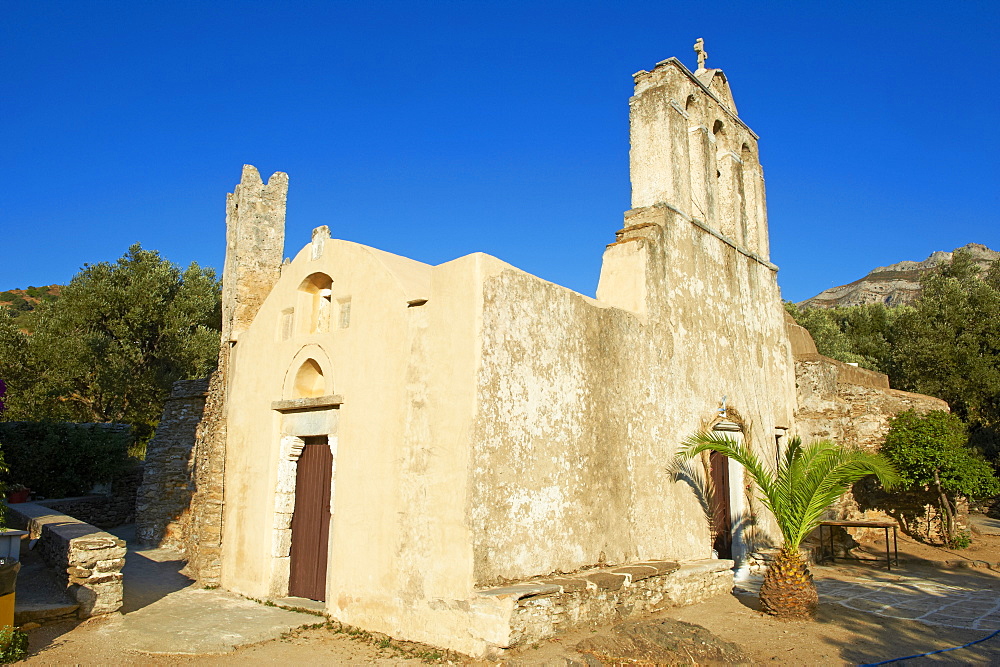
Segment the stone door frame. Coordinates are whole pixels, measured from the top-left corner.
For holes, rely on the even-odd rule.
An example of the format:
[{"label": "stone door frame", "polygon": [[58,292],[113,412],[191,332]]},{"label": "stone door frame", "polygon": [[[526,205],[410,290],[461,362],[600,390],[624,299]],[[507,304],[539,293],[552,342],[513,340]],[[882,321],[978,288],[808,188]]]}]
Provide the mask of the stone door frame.
[{"label": "stone door frame", "polygon": [[[331,524],[335,511],[336,474],[338,445],[337,426],[339,419],[339,397],[328,397],[337,401],[300,410],[287,411],[282,417],[271,532],[271,571],[269,594],[272,598],[288,597],[290,569],[291,523],[294,510],[298,462],[305,444],[303,437],[325,436],[332,455],[332,465],[330,481],[330,504]],[[327,547],[328,551],[333,538],[332,524]],[[290,403],[288,400],[276,403]]]},{"label": "stone door frame", "polygon": [[[729,498],[730,522],[732,542],[732,558],[738,571],[747,563],[748,549],[747,534],[752,518],[749,514],[749,509],[746,495],[745,470],[742,465],[731,459],[728,460],[729,485]],[[731,438],[741,443],[745,441],[745,435],[742,425],[728,420],[722,420],[713,425],[712,432],[722,432]]]}]

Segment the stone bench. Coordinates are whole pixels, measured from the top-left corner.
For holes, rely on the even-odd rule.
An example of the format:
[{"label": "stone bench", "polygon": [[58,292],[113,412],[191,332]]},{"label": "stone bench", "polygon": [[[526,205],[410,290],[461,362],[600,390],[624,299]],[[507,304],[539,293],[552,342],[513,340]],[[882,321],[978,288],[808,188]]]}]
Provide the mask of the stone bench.
[{"label": "stone bench", "polygon": [[731,592],[733,588],[733,560],[713,559],[681,563],[657,560],[632,563],[623,566],[594,569],[572,574],[544,577],[502,587],[479,591],[478,596],[514,599],[515,605],[510,623],[509,647],[526,645],[571,629],[614,622],[636,615],[654,613],[668,607],[693,604],[717,595]]},{"label": "stone bench", "polygon": [[30,539],[37,539],[36,549],[49,567],[53,568],[71,596],[80,604],[78,614],[82,618],[115,612],[122,606],[123,586],[122,568],[125,562],[126,547],[124,541],[91,525],[66,515],[55,513],[53,509],[32,503],[20,503],[6,506],[9,519],[13,524],[18,522],[28,530]]}]

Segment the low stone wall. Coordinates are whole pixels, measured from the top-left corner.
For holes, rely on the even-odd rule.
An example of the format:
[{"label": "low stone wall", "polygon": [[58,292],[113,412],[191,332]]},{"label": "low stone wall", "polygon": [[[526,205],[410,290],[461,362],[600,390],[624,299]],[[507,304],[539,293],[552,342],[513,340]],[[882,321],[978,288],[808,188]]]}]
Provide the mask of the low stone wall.
[{"label": "low stone wall", "polygon": [[134,470],[123,475],[114,481],[110,495],[94,495],[66,498],[38,500],[34,503],[47,507],[56,512],[68,515],[102,529],[109,529],[123,524],[132,523],[135,519],[136,491],[142,481],[143,467],[138,465]]},{"label": "low stone wall", "polygon": [[[841,516],[850,520],[895,520],[903,532],[924,541],[934,543],[945,543],[944,526],[937,493],[929,490],[886,492],[869,478],[854,485],[851,493],[845,495],[839,506]],[[969,507],[966,498],[957,498],[956,529],[960,532],[969,530]],[[851,529],[852,534],[859,538],[865,536],[868,529]]]},{"label": "low stone wall", "polygon": [[902,411],[911,410],[922,413],[932,410],[949,410],[947,403],[937,398],[878,386],[875,376],[887,382],[886,376],[818,355],[804,355],[795,357],[797,400],[796,427],[805,442],[821,439],[828,439],[873,451],[880,447],[888,430],[891,419]]},{"label": "low stone wall", "polygon": [[573,628],[614,622],[634,616],[654,613],[668,607],[692,604],[733,590],[733,560],[705,560],[681,564],[670,561],[650,561],[562,576],[544,578],[523,583],[479,592],[482,597],[515,597],[516,602],[511,621],[509,648],[529,644]]},{"label": "low stone wall", "polygon": [[121,572],[125,562],[126,547],[124,541],[91,525],[66,515],[55,513],[52,509],[33,503],[21,503],[8,506],[8,518],[11,523],[20,523],[30,534],[30,538],[39,540],[35,547],[48,565],[53,568],[65,583],[70,594],[80,605],[78,614],[82,618],[115,612],[122,606],[123,576]]}]

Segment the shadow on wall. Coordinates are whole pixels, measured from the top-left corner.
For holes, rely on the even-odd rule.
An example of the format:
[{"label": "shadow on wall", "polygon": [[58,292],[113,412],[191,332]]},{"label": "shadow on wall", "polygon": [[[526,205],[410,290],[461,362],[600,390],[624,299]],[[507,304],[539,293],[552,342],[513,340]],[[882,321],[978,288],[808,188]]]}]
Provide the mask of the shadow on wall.
[{"label": "shadow on wall", "polygon": [[[674,482],[684,483],[691,489],[704,515],[714,545],[718,531],[721,527],[717,518],[719,505],[717,501],[714,486],[711,481],[711,476],[704,459],[700,457],[682,460],[675,459],[668,464],[667,471]],[[753,508],[759,507],[759,501],[747,495],[747,507],[752,509],[743,510],[738,516],[732,518],[731,525],[743,527],[743,537],[746,541],[747,553],[753,553],[757,551],[777,548],[779,545],[761,535],[757,529],[758,519]]]}]

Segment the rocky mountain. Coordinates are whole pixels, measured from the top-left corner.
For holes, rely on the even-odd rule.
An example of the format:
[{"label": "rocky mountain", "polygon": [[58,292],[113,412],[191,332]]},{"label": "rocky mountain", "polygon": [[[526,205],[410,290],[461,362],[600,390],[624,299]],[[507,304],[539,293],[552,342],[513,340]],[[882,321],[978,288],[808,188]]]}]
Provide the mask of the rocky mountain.
[{"label": "rocky mountain", "polygon": [[910,303],[920,295],[920,279],[924,274],[938,266],[951,262],[955,252],[959,250],[969,252],[980,267],[985,271],[993,261],[1000,257],[1000,253],[981,244],[971,243],[950,252],[944,251],[933,252],[924,262],[904,261],[887,266],[875,268],[864,277],[849,284],[828,289],[813,297],[797,304],[801,307],[828,308],[881,302],[891,306]]}]

